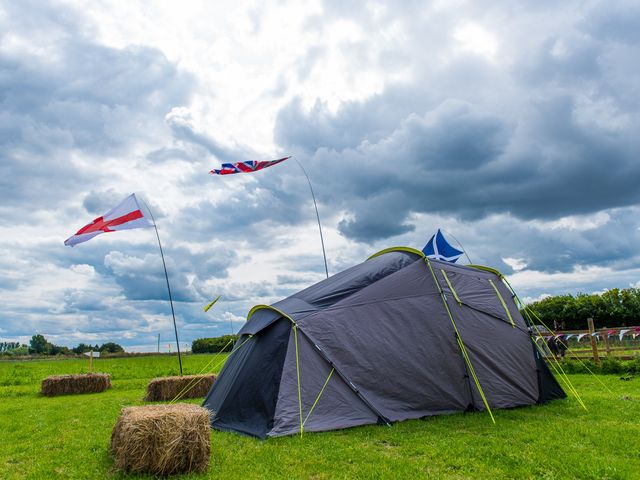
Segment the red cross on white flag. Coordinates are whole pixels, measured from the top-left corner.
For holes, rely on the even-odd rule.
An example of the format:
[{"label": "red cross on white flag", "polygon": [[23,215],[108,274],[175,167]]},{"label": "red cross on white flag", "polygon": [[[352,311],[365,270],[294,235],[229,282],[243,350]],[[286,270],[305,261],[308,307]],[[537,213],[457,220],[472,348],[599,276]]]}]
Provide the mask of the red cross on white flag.
[{"label": "red cross on white flag", "polygon": [[63,242],[67,246],[72,246],[87,241],[100,234],[129,229],[153,227],[153,224],[149,222],[142,212],[134,193],[132,194],[117,206],[102,216],[97,218],[87,225],[83,227],[74,235]]}]

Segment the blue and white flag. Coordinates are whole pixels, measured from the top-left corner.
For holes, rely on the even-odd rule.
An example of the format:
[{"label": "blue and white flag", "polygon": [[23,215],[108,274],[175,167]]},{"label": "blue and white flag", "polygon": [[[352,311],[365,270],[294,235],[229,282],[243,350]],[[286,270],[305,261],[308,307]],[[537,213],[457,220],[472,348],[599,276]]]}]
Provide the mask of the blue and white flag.
[{"label": "blue and white flag", "polygon": [[439,229],[438,229],[436,234],[432,236],[425,246],[422,251],[428,258],[454,263],[465,253],[455,248],[448,243]]}]

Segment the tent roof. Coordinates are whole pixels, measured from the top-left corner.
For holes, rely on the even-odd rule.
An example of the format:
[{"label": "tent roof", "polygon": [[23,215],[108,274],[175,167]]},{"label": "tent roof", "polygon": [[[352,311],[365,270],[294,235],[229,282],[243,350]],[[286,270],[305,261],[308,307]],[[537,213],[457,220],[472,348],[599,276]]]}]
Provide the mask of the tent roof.
[{"label": "tent roof", "polygon": [[[331,306],[366,287],[426,256],[421,251],[408,247],[391,247],[376,253],[363,262],[317,283],[307,288],[271,305],[257,305],[252,308],[247,316],[247,321],[238,334],[256,334],[283,316],[296,323],[302,318]],[[491,276],[495,273],[500,276],[499,272],[489,268],[476,266],[471,267],[443,262],[436,260],[429,260],[434,264],[445,264],[448,270],[455,270],[472,271],[477,275],[484,275]]]}]

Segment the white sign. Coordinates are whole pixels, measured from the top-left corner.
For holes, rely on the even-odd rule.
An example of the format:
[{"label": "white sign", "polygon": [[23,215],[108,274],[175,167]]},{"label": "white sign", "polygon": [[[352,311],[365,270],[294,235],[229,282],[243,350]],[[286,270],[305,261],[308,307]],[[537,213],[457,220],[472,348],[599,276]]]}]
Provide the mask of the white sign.
[{"label": "white sign", "polygon": [[100,352],[95,352],[95,351],[93,352],[84,352],[84,355],[89,356],[93,356],[95,358],[100,357]]}]

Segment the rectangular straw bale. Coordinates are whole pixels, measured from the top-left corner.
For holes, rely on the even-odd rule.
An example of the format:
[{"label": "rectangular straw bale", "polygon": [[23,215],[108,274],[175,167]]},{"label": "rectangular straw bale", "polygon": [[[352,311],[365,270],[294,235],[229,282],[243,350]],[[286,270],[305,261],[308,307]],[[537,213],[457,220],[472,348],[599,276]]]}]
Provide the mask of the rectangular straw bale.
[{"label": "rectangular straw bale", "polygon": [[106,390],[111,387],[110,378],[110,374],[98,373],[87,373],[89,374],[67,375],[51,376],[44,379],[41,384],[41,393],[46,396],[53,396],[71,394],[98,393]]},{"label": "rectangular straw bale", "polygon": [[146,473],[163,476],[180,473],[196,472],[201,473],[208,469],[210,454],[210,415],[208,410],[197,405],[176,403],[172,405],[152,405],[123,408],[112,433],[110,450],[115,460],[115,468],[125,472]]},{"label": "rectangular straw bale", "polygon": [[163,401],[172,400],[181,393],[181,398],[194,398],[205,397],[211,388],[216,378],[216,374],[209,374],[205,375],[191,375],[155,378],[148,383],[145,401]]}]

